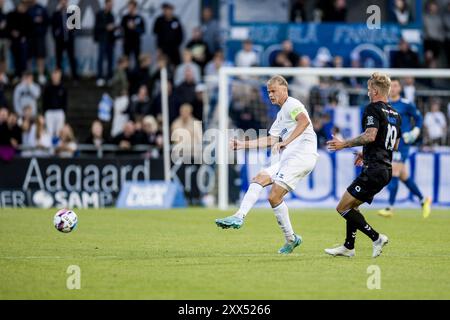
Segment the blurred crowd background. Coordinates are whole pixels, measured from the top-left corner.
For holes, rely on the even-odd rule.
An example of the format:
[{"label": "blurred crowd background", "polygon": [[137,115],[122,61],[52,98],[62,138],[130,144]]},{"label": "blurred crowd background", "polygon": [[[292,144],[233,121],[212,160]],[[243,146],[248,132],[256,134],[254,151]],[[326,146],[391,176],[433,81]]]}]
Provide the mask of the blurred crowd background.
[{"label": "blurred crowd background", "polygon": [[[94,14],[94,25],[88,30],[69,29],[66,22],[74,13],[66,13],[70,1],[0,0],[0,160],[9,162],[16,157],[65,157],[121,155],[137,154],[149,158],[159,158],[163,147],[161,105],[160,70],[166,66],[169,76],[169,117],[171,132],[182,127],[193,145],[202,143],[202,131],[217,126],[218,72],[222,66],[254,67],[259,66],[290,67],[374,67],[376,62],[357,55],[332,55],[330,51],[321,49],[312,55],[288,38],[272,45],[278,49],[265,56],[259,44],[253,41],[251,36],[240,37],[238,50],[233,51],[227,46],[231,25],[223,8],[223,1],[197,1],[198,19],[189,23],[196,26],[189,30],[178,16],[182,13],[177,1],[159,2],[149,10],[142,1],[121,1],[126,4],[120,11],[114,10],[117,0],[96,1],[100,6]],[[411,44],[407,37],[399,37],[389,57],[389,68],[450,68],[450,1],[423,1],[391,0],[377,2],[382,5],[382,23],[403,27],[413,25],[420,28],[420,43]],[[292,95],[298,97],[308,108],[321,146],[334,134],[346,135],[338,125],[335,112],[339,107],[362,108],[367,101],[365,77],[324,77],[299,75],[288,78]],[[420,148],[432,148],[449,144],[450,96],[448,79],[418,79],[408,77],[401,79],[404,97],[415,103],[424,116],[424,129],[417,144]],[[230,127],[249,129],[268,128],[277,110],[266,100],[263,78],[242,76],[231,81]],[[361,6],[370,4],[366,0],[353,7],[353,2],[344,0],[285,0],[276,10],[284,10],[286,19],[283,23],[301,25],[309,23],[328,24],[365,23],[366,15],[361,16]],[[86,73],[80,66],[77,53],[87,36],[96,44],[90,54],[95,60],[94,72]],[[171,136],[172,144],[185,143],[185,137],[175,134]],[[148,25],[144,16],[151,9],[155,17],[153,25]],[[260,5],[269,9],[278,2],[261,1]],[[278,20],[265,8],[267,21]],[[152,34],[152,51],[147,49],[148,34]],[[234,15],[247,16],[241,9]],[[256,6],[260,2],[246,1],[250,5]]]}]

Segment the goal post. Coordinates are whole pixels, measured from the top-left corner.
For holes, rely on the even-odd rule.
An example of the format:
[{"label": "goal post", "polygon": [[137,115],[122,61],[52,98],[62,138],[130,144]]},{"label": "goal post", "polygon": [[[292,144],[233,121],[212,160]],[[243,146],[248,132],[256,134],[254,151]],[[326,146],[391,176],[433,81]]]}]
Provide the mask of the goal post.
[{"label": "goal post", "polygon": [[405,77],[422,78],[430,79],[435,78],[450,78],[450,69],[399,69],[377,68],[290,68],[268,67],[223,67],[219,70],[218,97],[218,108],[217,113],[218,123],[218,127],[220,134],[218,141],[217,151],[218,159],[218,209],[227,211],[229,204],[228,198],[229,194],[229,184],[228,180],[229,176],[227,159],[229,151],[227,137],[226,133],[228,129],[229,117],[230,93],[230,77],[241,76],[269,77],[277,74],[285,76],[297,76],[340,77],[360,77],[369,78],[372,73],[377,72],[385,73],[392,77],[397,77],[401,78]]}]

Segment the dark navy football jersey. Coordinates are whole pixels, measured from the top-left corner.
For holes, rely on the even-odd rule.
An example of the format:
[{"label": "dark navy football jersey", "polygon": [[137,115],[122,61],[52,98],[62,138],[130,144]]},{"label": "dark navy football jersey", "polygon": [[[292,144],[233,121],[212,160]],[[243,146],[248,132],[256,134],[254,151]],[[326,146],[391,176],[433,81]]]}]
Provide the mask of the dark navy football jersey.
[{"label": "dark navy football jersey", "polygon": [[362,120],[362,126],[364,131],[368,128],[377,128],[378,130],[376,138],[374,142],[368,144],[363,147],[363,154],[364,164],[370,167],[382,166],[385,167],[391,167],[392,159],[392,155],[397,139],[401,137],[401,115],[387,103],[379,101],[377,102],[371,103],[365,108]]}]

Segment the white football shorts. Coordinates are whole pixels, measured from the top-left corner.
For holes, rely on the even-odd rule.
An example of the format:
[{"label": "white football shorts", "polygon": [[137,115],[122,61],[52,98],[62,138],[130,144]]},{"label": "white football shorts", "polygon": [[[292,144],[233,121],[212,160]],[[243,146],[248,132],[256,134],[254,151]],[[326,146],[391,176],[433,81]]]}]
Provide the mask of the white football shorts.
[{"label": "white football shorts", "polygon": [[281,155],[281,160],[264,169],[262,171],[270,176],[273,182],[278,184],[287,190],[290,191],[294,190],[297,186],[300,180],[307,176],[314,168],[317,162],[318,154],[314,153],[310,154],[291,154],[284,156],[284,154]]}]

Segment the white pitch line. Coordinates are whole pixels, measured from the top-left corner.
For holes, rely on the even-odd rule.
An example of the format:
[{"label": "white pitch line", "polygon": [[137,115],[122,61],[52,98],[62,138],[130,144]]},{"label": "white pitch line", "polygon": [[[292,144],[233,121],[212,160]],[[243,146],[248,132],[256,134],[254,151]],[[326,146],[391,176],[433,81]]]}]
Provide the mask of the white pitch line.
[{"label": "white pitch line", "polygon": [[84,259],[88,258],[99,259],[118,258],[118,256],[93,256],[75,257],[71,256],[71,257],[51,256],[20,256],[22,257],[14,256],[2,256],[4,257],[0,257],[0,259],[11,260],[15,260],[28,259],[32,260],[33,259],[53,259],[51,260],[58,259]]}]

